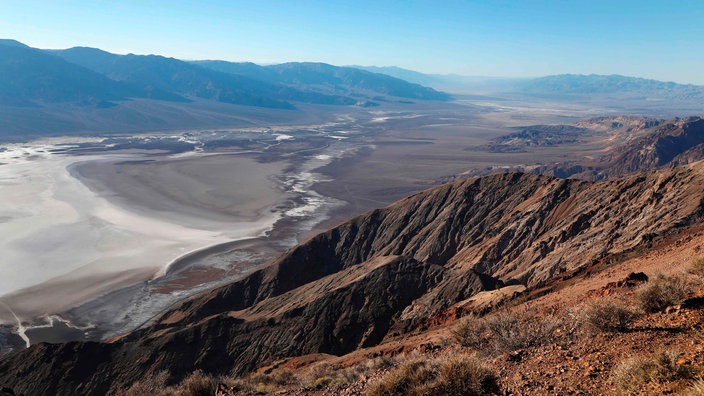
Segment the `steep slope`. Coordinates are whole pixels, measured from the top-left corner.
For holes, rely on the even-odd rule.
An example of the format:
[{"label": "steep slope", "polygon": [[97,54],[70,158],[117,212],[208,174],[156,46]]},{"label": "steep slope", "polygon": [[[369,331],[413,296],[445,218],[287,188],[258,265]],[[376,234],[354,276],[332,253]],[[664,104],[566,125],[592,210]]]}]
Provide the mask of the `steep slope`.
[{"label": "steep slope", "polygon": [[[238,104],[277,108],[292,108],[286,101],[333,105],[355,105],[364,95],[368,99],[380,94],[409,98],[435,100],[445,100],[450,97],[432,89],[390,77],[349,68],[343,68],[322,64],[297,63],[262,67],[251,63],[235,63],[220,61],[185,62],[180,60],[153,55],[118,55],[92,48],[78,47],[50,52],[71,62],[85,67],[118,81],[124,81],[140,87],[146,92],[160,97],[169,92],[175,92],[181,95]],[[292,65],[298,66],[292,71]]]},{"label": "steep slope", "polygon": [[274,108],[294,108],[291,104],[276,98],[277,87],[241,76],[230,75],[213,71],[172,58],[153,55],[118,55],[92,48],[77,47],[51,52],[71,62],[83,66],[117,81],[127,82],[140,87],[148,92],[156,90],[158,97],[165,92],[172,92],[187,96],[229,103]]},{"label": "steep slope", "polygon": [[641,96],[645,98],[666,98],[682,100],[699,100],[704,98],[704,87],[690,84],[679,84],[672,82],[664,82],[655,80],[617,75],[585,75],[566,74],[542,77],[534,79],[528,82],[521,88],[522,92],[533,95],[545,96],[566,95],[607,95],[630,96]]},{"label": "steep slope", "polygon": [[[670,168],[704,159],[704,120],[700,116],[666,121],[644,119],[641,126],[635,125],[629,128],[625,137],[615,135],[607,137],[611,141],[622,140],[621,144],[617,144],[595,161],[574,161],[563,164],[545,166],[536,168],[534,172],[561,177],[569,177],[590,180],[601,180],[618,177],[639,171]],[[587,125],[584,121],[581,125]]]},{"label": "steep slope", "polygon": [[696,117],[673,121],[655,129],[653,133],[630,142],[626,145],[618,148],[612,153],[603,157],[602,161],[610,163],[605,172],[610,175],[623,175],[638,170],[677,166],[702,159],[700,155],[704,146],[704,119]]},{"label": "steep slope", "polygon": [[[218,374],[231,371],[243,373],[277,358],[320,352],[342,354],[378,343],[426,324],[430,317],[479,292],[518,282],[534,288],[556,277],[563,277],[614,255],[647,247],[652,240],[702,222],[704,191],[704,163],[700,162],[683,167],[637,175],[615,181],[594,183],[526,174],[501,174],[447,184],[410,197],[383,209],[375,210],[314,237],[248,277],[192,299],[164,314],[148,327],[108,343],[74,343],[62,345],[39,345],[0,359],[0,381],[28,394],[47,390],[52,393],[102,393],[130,383],[139,377],[167,369],[173,381],[196,369]],[[57,379],[56,369],[68,374]]]},{"label": "steep slope", "polygon": [[[569,125],[538,125],[516,128],[519,131],[493,139],[486,147],[489,151],[505,153],[535,151],[538,147],[561,146],[579,151],[579,147],[589,147],[580,153],[578,159],[562,162],[555,162],[516,166],[509,169],[565,178],[572,178],[595,181],[611,179],[631,174],[635,172],[669,168],[694,162],[704,159],[704,119],[700,117],[677,118],[670,120],[631,116],[620,116],[616,117],[601,117],[585,120]],[[480,175],[488,170],[468,171],[468,175]]]},{"label": "steep slope", "polygon": [[246,76],[253,79],[284,84],[290,87],[308,91],[330,94],[349,95],[353,96],[364,95],[370,100],[379,95],[386,95],[400,98],[443,101],[451,99],[449,95],[427,87],[383,74],[375,73],[351,67],[339,67],[323,63],[297,62],[266,66],[260,66],[250,63],[236,63],[220,61],[200,61],[195,63],[204,67],[227,73]]},{"label": "steep slope", "polygon": [[383,74],[418,84],[428,86],[432,86],[440,81],[439,80],[440,76],[431,75],[418,72],[411,70],[393,66],[380,67],[376,66],[366,66],[352,65],[348,67],[351,67],[371,72]]},{"label": "steep slope", "polygon": [[0,42],[0,104],[19,105],[29,106],[45,103],[65,103],[69,102],[96,105],[108,105],[107,101],[123,99],[142,96],[140,92],[132,87],[112,80],[102,75],[90,70],[68,62],[62,59],[22,45],[12,40]]}]

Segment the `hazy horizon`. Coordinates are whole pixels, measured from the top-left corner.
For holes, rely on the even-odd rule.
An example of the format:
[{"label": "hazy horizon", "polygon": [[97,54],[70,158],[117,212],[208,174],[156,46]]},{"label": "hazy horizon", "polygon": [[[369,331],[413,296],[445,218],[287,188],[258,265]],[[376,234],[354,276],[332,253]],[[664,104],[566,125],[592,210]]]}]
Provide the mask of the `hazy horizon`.
[{"label": "hazy horizon", "polygon": [[565,3],[542,1],[517,1],[485,2],[449,1],[440,5],[424,1],[394,2],[357,2],[353,4],[329,4],[317,1],[267,1],[254,4],[214,0],[195,3],[156,1],[146,3],[133,0],[95,3],[84,0],[66,2],[6,0],[0,3],[0,36],[12,38],[35,48],[55,49],[85,46],[98,48],[114,53],[154,54],[188,60],[209,59],[266,64],[296,61],[322,62],[337,65],[395,66],[428,74],[455,74],[463,76],[514,77],[520,78],[559,74],[614,74],[700,85],[704,84],[704,42],[704,27],[700,22],[704,16],[704,3],[693,1],[661,2],[634,2],[576,1]]}]

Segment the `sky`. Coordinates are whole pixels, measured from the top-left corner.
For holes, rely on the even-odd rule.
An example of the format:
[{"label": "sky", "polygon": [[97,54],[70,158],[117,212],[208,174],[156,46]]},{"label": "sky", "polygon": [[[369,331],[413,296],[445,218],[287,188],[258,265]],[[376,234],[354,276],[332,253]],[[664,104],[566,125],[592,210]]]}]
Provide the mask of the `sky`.
[{"label": "sky", "polygon": [[475,76],[528,77],[567,73],[592,74],[617,74],[704,85],[704,0],[609,0],[575,1],[506,0],[500,1],[286,0],[0,0],[0,38],[15,39],[33,47],[55,49],[82,46],[96,47],[114,53],[156,54],[183,59],[219,59],[231,61],[249,61],[262,64],[302,61],[324,62],[336,65],[397,66],[426,73]]}]

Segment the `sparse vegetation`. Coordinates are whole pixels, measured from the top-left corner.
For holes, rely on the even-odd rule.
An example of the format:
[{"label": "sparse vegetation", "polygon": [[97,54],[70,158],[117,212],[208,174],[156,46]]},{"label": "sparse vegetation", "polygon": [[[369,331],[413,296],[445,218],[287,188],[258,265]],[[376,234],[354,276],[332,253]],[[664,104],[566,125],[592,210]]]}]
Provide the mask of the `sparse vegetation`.
[{"label": "sparse vegetation", "polygon": [[265,393],[274,391],[279,389],[285,385],[296,383],[298,379],[291,370],[285,369],[279,369],[268,373],[253,374],[243,379],[234,382],[241,388],[254,392],[261,392]]},{"label": "sparse vegetation", "polygon": [[383,357],[366,360],[352,367],[344,368],[337,367],[327,362],[323,362],[316,365],[312,368],[307,376],[307,380],[304,382],[306,386],[316,388],[327,388],[338,389],[358,380],[361,376],[370,372],[392,367],[395,364],[393,360]]},{"label": "sparse vegetation", "polygon": [[581,313],[580,318],[585,330],[590,333],[602,331],[609,332],[620,332],[626,330],[635,317],[635,313],[630,310],[622,303],[614,299],[597,299],[588,303]]},{"label": "sparse vegetation", "polygon": [[484,319],[472,315],[460,319],[451,331],[451,332],[453,338],[460,346],[480,349],[485,346],[487,329],[486,323]]},{"label": "sparse vegetation", "polygon": [[165,384],[168,378],[168,374],[165,370],[148,376],[141,380],[136,382],[126,390],[116,393],[120,396],[131,396],[154,395],[164,395]]},{"label": "sparse vegetation", "polygon": [[439,373],[434,384],[429,389],[428,395],[475,395],[498,394],[500,390],[497,377],[491,369],[474,356],[460,355],[441,362],[439,368]]},{"label": "sparse vegetation", "polygon": [[403,362],[396,368],[385,375],[377,382],[371,385],[367,392],[368,396],[425,395],[429,396],[478,395],[498,394],[500,390],[497,377],[492,370],[475,356],[463,355],[459,355],[442,360],[411,359]]},{"label": "sparse vegetation", "polygon": [[173,394],[176,396],[211,396],[215,393],[217,384],[213,377],[205,374],[199,370],[194,372],[184,379],[178,386]]},{"label": "sparse vegetation", "polygon": [[537,315],[529,309],[520,312],[516,310],[512,311],[504,310],[493,315],[482,318],[471,316],[461,320],[452,331],[453,338],[462,346],[485,351],[490,350],[497,352],[508,352],[528,347],[552,343],[556,338],[558,329],[564,327],[564,317],[557,315]]},{"label": "sparse vegetation", "polygon": [[703,277],[704,275],[704,257],[699,257],[695,259],[694,259],[690,268],[689,272],[698,276]]},{"label": "sparse vegetation", "polygon": [[650,313],[662,311],[669,306],[681,304],[687,297],[691,290],[691,286],[682,276],[676,276],[666,277],[662,275],[658,275],[655,279],[647,283],[637,290],[636,296],[643,311]]},{"label": "sparse vegetation", "polygon": [[436,374],[438,368],[430,366],[433,364],[425,359],[410,359],[403,362],[396,368],[385,375],[377,382],[370,386],[367,392],[367,396],[393,396],[398,395],[419,396],[423,394],[424,386],[431,381]]},{"label": "sparse vegetation", "polygon": [[692,382],[686,389],[678,393],[679,396],[700,396],[704,395],[704,379],[700,378]]},{"label": "sparse vegetation", "polygon": [[486,318],[486,326],[491,334],[491,342],[494,350],[498,352],[508,352],[528,347],[546,344],[554,341],[554,336],[556,331],[561,325],[561,320],[557,316],[549,315],[543,316],[537,315],[529,310],[520,312],[516,311],[504,311]]},{"label": "sparse vegetation", "polygon": [[676,365],[679,353],[668,351],[660,351],[648,356],[636,356],[628,359],[620,363],[612,372],[612,380],[623,392],[632,392],[638,389],[645,384],[651,382],[662,383],[687,378],[691,375],[689,367]]}]

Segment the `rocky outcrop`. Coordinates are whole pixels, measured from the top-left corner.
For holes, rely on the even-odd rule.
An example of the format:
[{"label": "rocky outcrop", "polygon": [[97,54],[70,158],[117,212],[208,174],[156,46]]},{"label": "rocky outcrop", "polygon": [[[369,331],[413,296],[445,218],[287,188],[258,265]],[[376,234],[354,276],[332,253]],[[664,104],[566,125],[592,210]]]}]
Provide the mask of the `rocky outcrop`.
[{"label": "rocky outcrop", "polygon": [[481,292],[513,283],[533,287],[606,258],[647,246],[653,239],[702,222],[704,193],[704,163],[700,162],[673,169],[640,174],[619,180],[598,183],[554,178],[530,174],[509,173],[459,181],[422,192],[382,209],[371,211],[310,239],[248,277],[193,298],[167,312],[148,327],[107,343],[73,343],[61,345],[39,345],[0,359],[0,381],[23,393],[100,394],[122,387],[143,376],[167,369],[173,382],[197,369],[217,374],[228,372],[243,373],[278,358],[314,353],[344,354],[356,349],[371,346],[415,328],[434,315]]},{"label": "rocky outcrop", "polygon": [[[622,133],[614,135],[613,139],[619,138],[623,141],[597,160],[592,162],[587,161],[537,166],[531,170],[535,173],[565,178],[573,178],[596,181],[616,178],[641,171],[671,168],[677,166],[683,165],[704,159],[704,119],[696,117],[677,119],[667,122],[661,122],[656,120],[642,119],[640,123],[633,122],[625,124],[615,123],[616,127],[622,129]],[[583,122],[577,125],[587,125]],[[639,135],[633,136],[638,131]]]},{"label": "rocky outcrop", "polygon": [[697,161],[702,159],[701,155],[704,142],[704,118],[690,118],[665,124],[657,128],[653,133],[637,139],[624,146],[617,149],[613,153],[603,157],[602,161],[610,164],[604,172],[610,175],[616,176],[623,175],[637,171],[651,169],[657,169],[685,164],[693,160]]}]

